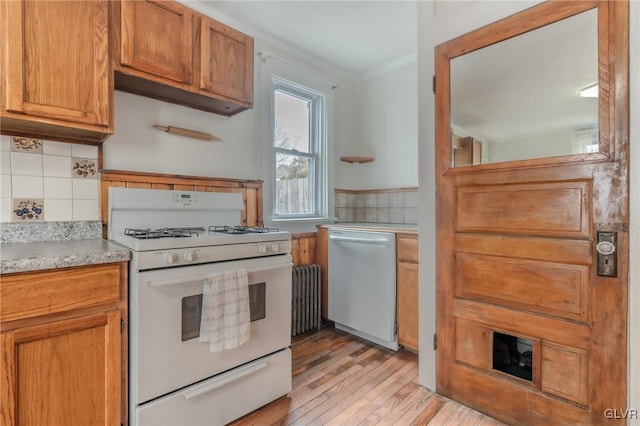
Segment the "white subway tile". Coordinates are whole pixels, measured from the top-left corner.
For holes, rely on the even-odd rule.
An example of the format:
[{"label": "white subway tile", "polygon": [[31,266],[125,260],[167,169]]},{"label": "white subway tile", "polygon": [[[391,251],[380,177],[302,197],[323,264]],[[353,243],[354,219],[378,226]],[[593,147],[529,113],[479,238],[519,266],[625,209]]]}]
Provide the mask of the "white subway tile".
[{"label": "white subway tile", "polygon": [[380,223],[390,223],[390,208],[384,207],[386,208],[378,208],[377,211],[377,222]]},{"label": "white subway tile", "polygon": [[347,212],[348,209],[343,207],[339,207],[335,210],[337,210],[337,218],[338,222],[347,222],[348,213]]},{"label": "white subway tile", "polygon": [[73,199],[73,219],[71,219],[75,221],[84,220],[100,220],[99,209],[99,204],[98,200],[85,200]]},{"label": "white subway tile", "polygon": [[402,208],[403,206],[403,193],[401,192],[394,192],[390,194],[390,207]]},{"label": "white subway tile", "polygon": [[376,222],[377,220],[377,209],[375,208],[365,208],[365,222]]},{"label": "white subway tile", "polygon": [[377,207],[377,194],[373,193],[374,194],[364,194],[365,196],[365,207],[368,208],[373,208]]},{"label": "white subway tile", "polygon": [[377,195],[376,193],[377,201],[377,206],[378,208],[383,207],[390,207],[390,193],[378,193]]},{"label": "white subway tile", "polygon": [[63,142],[49,141],[44,141],[43,150],[43,154],[48,155],[54,155],[71,157],[71,148],[72,144]]},{"label": "white subway tile", "polygon": [[44,203],[44,217],[45,221],[73,221],[73,201],[70,199],[65,200],[61,199],[49,199],[45,198]]},{"label": "white subway tile", "polygon": [[403,210],[402,208],[391,207],[393,208],[390,208],[390,223],[399,224],[400,224],[404,223],[404,219]]},{"label": "white subway tile", "polygon": [[1,199],[0,200],[0,222],[11,222],[12,220],[12,200],[7,198],[3,198]]},{"label": "white subway tile", "polygon": [[0,151],[0,174],[4,174],[7,175],[11,174],[11,156],[10,152],[6,151]]},{"label": "white subway tile", "polygon": [[0,198],[11,198],[12,196],[12,179],[11,175],[0,175]]},{"label": "white subway tile", "polygon": [[6,135],[0,135],[0,150],[5,151],[10,151],[10,136]]},{"label": "white subway tile", "polygon": [[98,147],[92,145],[72,144],[71,151],[73,157],[79,157],[93,159],[98,159]]},{"label": "white subway tile", "polygon": [[73,192],[72,191],[72,178],[44,177],[44,199],[62,199],[71,200]]},{"label": "white subway tile", "polygon": [[[43,198],[43,177],[29,176],[22,176],[15,174],[12,177],[12,198]],[[34,154],[25,154],[29,156]]]},{"label": "white subway tile", "polygon": [[11,152],[11,172],[13,175],[30,176],[43,176],[43,159],[41,154],[36,154],[20,152]]},{"label": "white subway tile", "polygon": [[72,166],[71,157],[66,156],[48,155],[43,155],[43,172],[44,176],[53,177],[61,177],[70,178],[72,175]]},{"label": "white subway tile", "polygon": [[344,193],[337,193],[336,196],[336,207],[347,207],[347,198],[348,194]]},{"label": "white subway tile", "polygon": [[74,200],[76,199],[91,200],[97,200],[99,197],[99,184],[98,180],[93,179],[89,179],[73,178],[73,196]]},{"label": "white subway tile", "polygon": [[418,222],[418,208],[405,208],[404,211],[404,223],[407,224],[417,224]]}]

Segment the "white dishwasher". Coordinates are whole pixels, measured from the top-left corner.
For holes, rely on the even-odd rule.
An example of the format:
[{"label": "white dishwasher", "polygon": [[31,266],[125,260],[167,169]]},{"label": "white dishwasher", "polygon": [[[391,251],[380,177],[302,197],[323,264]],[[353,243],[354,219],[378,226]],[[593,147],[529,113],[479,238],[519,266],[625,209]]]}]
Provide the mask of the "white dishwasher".
[{"label": "white dishwasher", "polygon": [[399,350],[396,329],[396,249],[394,233],[330,228],[329,232],[328,291],[328,318],[335,322],[335,327],[394,350]]}]

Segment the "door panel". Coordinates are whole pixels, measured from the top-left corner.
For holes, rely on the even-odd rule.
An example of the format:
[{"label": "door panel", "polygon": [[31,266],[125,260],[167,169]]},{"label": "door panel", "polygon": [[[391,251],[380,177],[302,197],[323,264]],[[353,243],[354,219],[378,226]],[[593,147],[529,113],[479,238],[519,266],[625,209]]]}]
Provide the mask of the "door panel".
[{"label": "door panel", "polygon": [[[580,2],[550,1],[436,47],[436,62],[437,310],[437,392],[511,424],[604,424],[606,408],[626,408],[626,353],[628,237],[628,74],[628,4],[624,1]],[[594,7],[598,7],[599,33],[599,153],[583,154],[453,168],[449,92],[449,61],[457,56]],[[598,231],[617,232],[617,277],[598,277],[596,247]]]},{"label": "door panel", "polygon": [[136,1],[126,0],[121,2],[122,47],[122,64],[161,77],[180,82],[190,83],[192,74],[192,26],[193,14],[189,8],[179,3],[172,1],[164,1],[144,0]]},{"label": "door panel", "polygon": [[512,185],[508,184],[461,187],[457,188],[457,212],[456,232],[490,232],[519,234],[561,236],[590,238],[589,208],[590,192],[588,181],[576,182],[548,182],[540,184],[524,184]]},{"label": "door panel", "polygon": [[5,6],[6,20],[12,24],[12,30],[7,35],[7,83],[6,106],[8,111],[87,125],[110,126],[110,87],[108,56],[107,23],[107,1],[97,0],[90,2],[45,2],[23,1],[8,2]]}]

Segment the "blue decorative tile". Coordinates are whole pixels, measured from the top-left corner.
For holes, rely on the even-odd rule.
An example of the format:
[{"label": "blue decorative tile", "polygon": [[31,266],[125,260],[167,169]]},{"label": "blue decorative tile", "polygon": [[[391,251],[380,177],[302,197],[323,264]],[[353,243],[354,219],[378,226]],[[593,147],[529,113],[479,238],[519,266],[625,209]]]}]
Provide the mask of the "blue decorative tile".
[{"label": "blue decorative tile", "polygon": [[13,203],[12,220],[15,222],[38,222],[44,220],[44,204],[43,199],[13,199]]}]

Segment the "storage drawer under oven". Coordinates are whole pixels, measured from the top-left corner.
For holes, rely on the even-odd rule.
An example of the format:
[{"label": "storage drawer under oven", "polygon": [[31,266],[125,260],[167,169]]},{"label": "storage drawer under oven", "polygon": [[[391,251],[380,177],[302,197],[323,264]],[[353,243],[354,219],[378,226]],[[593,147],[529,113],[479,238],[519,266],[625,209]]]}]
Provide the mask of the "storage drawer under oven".
[{"label": "storage drawer under oven", "polygon": [[281,351],[216,376],[138,407],[135,413],[136,424],[148,426],[159,425],[165,426],[176,425],[205,426],[226,424],[290,392],[292,385],[290,348]]}]

